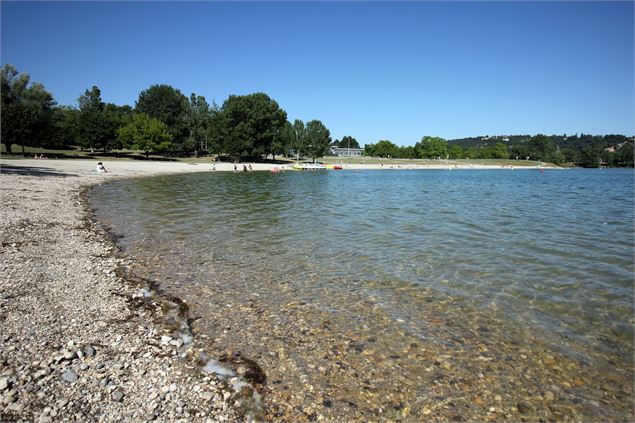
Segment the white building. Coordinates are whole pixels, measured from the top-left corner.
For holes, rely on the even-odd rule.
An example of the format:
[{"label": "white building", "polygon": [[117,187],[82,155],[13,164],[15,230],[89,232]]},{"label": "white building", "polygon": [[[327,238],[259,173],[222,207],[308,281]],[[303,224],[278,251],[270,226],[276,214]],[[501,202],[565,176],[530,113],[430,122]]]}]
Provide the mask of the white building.
[{"label": "white building", "polygon": [[339,157],[361,157],[362,155],[363,149],[359,148],[348,148],[332,147],[331,150],[332,153]]}]

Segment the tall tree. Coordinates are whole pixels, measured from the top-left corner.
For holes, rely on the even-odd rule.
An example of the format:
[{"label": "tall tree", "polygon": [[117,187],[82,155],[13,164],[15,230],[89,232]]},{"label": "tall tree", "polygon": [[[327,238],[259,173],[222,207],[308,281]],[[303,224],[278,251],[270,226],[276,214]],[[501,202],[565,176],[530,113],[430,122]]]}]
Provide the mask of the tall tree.
[{"label": "tall tree", "polygon": [[546,161],[551,161],[556,150],[556,146],[552,140],[548,137],[542,134],[538,134],[530,139],[529,144],[529,156],[535,160]]},{"label": "tall tree", "polygon": [[147,157],[152,152],[158,152],[164,154],[173,147],[171,140],[172,135],[170,133],[167,126],[159,120],[142,113],[133,115],[129,123],[118,130],[120,141],[123,145],[126,145],[138,150],[142,150]]},{"label": "tall tree", "polygon": [[72,145],[76,142],[77,136],[77,129],[79,112],[76,108],[67,106],[59,106],[54,108],[52,119],[53,132],[52,137],[52,145],[57,146],[67,146]]},{"label": "tall tree", "polygon": [[140,93],[136,105],[136,111],[139,113],[144,113],[165,123],[173,137],[173,141],[178,149],[185,150],[185,144],[187,139],[190,134],[188,126],[188,117],[190,106],[187,97],[181,93],[181,91],[165,84],[153,85]]},{"label": "tall tree", "polygon": [[224,103],[221,111],[222,117],[225,152],[237,159],[244,157],[255,157],[270,154],[274,138],[284,127],[286,120],[286,112],[279,107],[277,103],[263,92],[242,96],[231,95]]},{"label": "tall tree", "polygon": [[339,143],[339,147],[342,148],[360,148],[360,146],[357,140],[351,136],[347,136],[349,135],[343,137]]},{"label": "tall tree", "polygon": [[272,159],[275,160],[275,155],[279,155],[282,154],[287,155],[290,150],[292,149],[294,137],[293,125],[287,121],[284,126],[275,136],[271,147]]},{"label": "tall tree", "polygon": [[116,113],[112,108],[107,108],[101,98],[101,91],[97,86],[93,86],[90,90],[86,90],[85,93],[78,98],[79,111],[77,127],[77,141],[83,148],[98,149],[102,149],[105,153],[108,148],[112,148],[117,139],[117,131],[120,122]]},{"label": "tall tree", "polygon": [[304,150],[305,150],[308,157],[315,161],[315,158],[324,156],[329,150],[331,141],[330,132],[320,120],[312,120],[306,123],[306,133]]},{"label": "tall tree", "polygon": [[443,138],[427,136],[424,136],[420,142],[415,144],[415,148],[418,157],[423,158],[446,158],[447,154],[447,142]]},{"label": "tall tree", "polygon": [[297,159],[306,152],[304,148],[306,137],[306,130],[305,125],[303,121],[299,119],[295,119],[292,125],[292,148],[295,152]]},{"label": "tall tree", "polygon": [[210,140],[210,131],[213,108],[207,102],[204,96],[200,96],[192,93],[189,100],[189,106],[187,123],[189,128],[189,138],[186,144],[187,150],[208,151],[208,144]]},{"label": "tall tree", "polygon": [[25,145],[33,146],[46,144],[51,142],[53,109],[55,102],[51,94],[46,90],[42,84],[34,83],[29,87],[30,78],[28,74],[20,74],[12,65],[8,64],[2,67],[0,81],[1,102],[0,106],[2,122],[1,129],[2,142],[6,146],[7,152],[11,153],[13,143],[21,144],[23,154],[25,154]]},{"label": "tall tree", "polygon": [[395,144],[388,140],[381,140],[376,144],[371,144],[366,146],[367,154],[375,157],[394,158],[399,156],[399,147]]}]

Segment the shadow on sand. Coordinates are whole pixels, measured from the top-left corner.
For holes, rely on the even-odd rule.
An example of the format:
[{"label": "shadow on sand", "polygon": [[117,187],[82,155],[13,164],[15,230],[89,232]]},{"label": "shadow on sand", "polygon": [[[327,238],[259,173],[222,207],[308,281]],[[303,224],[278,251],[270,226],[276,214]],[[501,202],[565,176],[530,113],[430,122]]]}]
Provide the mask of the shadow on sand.
[{"label": "shadow on sand", "polygon": [[67,177],[77,177],[78,175],[70,173],[61,172],[51,168],[43,167],[20,166],[8,165],[2,165],[0,168],[0,174],[14,174],[34,176],[44,176]]}]

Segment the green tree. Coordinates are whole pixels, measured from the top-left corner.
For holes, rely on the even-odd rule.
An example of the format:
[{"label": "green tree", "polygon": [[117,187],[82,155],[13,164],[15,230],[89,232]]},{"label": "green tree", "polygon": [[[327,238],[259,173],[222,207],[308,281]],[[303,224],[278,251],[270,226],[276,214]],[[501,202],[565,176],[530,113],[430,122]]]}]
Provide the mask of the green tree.
[{"label": "green tree", "polygon": [[52,119],[55,102],[51,94],[39,83],[34,83],[29,87],[30,78],[28,74],[20,74],[11,64],[3,65],[0,75],[0,94],[1,102],[0,106],[2,123],[1,128],[2,143],[6,146],[7,152],[11,153],[13,144],[21,144],[23,154],[25,154],[25,146],[44,145],[52,141]]},{"label": "green tree", "polygon": [[397,157],[409,159],[413,159],[417,157],[415,148],[412,146],[403,146],[399,148],[398,156]]},{"label": "green tree", "polygon": [[581,150],[581,166],[589,168],[595,168],[600,167],[602,160],[602,150],[598,146],[594,145],[588,145]]},{"label": "green tree", "polygon": [[339,143],[339,147],[342,148],[360,148],[360,146],[357,140],[351,136],[344,136]]},{"label": "green tree", "polygon": [[144,113],[166,124],[172,136],[177,149],[182,151],[186,150],[186,140],[190,135],[190,131],[188,125],[188,116],[190,112],[190,104],[186,96],[181,93],[181,91],[165,84],[153,85],[140,93],[134,109],[139,113]]},{"label": "green tree", "polygon": [[284,127],[286,120],[286,112],[279,107],[277,103],[263,92],[242,96],[231,95],[223,104],[221,114],[223,115],[221,121],[224,127],[222,131],[224,138],[224,151],[236,159],[240,159],[244,157],[254,157],[271,154],[273,139]]},{"label": "green tree", "polygon": [[208,104],[204,96],[200,96],[192,93],[189,100],[189,107],[187,120],[190,132],[188,140],[186,144],[187,150],[194,149],[197,151],[207,151],[211,136],[212,114],[214,109]]},{"label": "green tree", "polygon": [[399,147],[390,141],[388,140],[380,140],[377,144],[371,145],[370,152],[372,156],[377,157],[394,158],[399,156]]},{"label": "green tree", "polygon": [[72,145],[76,142],[79,111],[75,108],[68,106],[59,106],[53,109],[52,124],[53,128],[52,141],[52,145],[57,146],[67,146]]},{"label": "green tree", "polygon": [[330,135],[330,131],[325,127],[321,121],[317,120],[312,120],[306,123],[306,134],[305,138],[304,151],[306,151],[306,155],[315,161],[315,158],[324,156],[329,151],[331,140]]},{"label": "green tree", "polygon": [[542,134],[538,134],[530,139],[529,144],[529,155],[531,159],[542,161],[552,161],[552,157],[556,151],[556,147],[553,141],[548,137]]},{"label": "green tree", "polygon": [[132,115],[131,122],[124,126],[118,129],[118,133],[121,143],[135,149],[143,151],[146,157],[152,152],[166,153],[174,147],[171,141],[172,136],[169,131],[168,127],[163,122],[142,113]]},{"label": "green tree", "polygon": [[304,148],[306,136],[306,129],[303,121],[299,119],[295,119],[292,125],[292,148],[295,152],[297,159],[305,152]]},{"label": "green tree", "polygon": [[450,159],[460,159],[464,158],[464,152],[462,148],[458,145],[457,144],[453,144],[448,147],[448,155]]},{"label": "green tree", "polygon": [[86,90],[85,93],[78,98],[79,112],[77,126],[77,140],[81,147],[93,149],[102,149],[105,153],[108,149],[117,148],[117,131],[121,122],[117,111],[115,110],[116,106],[108,106],[101,100],[101,92],[98,87],[93,86],[91,90]]},{"label": "green tree", "polygon": [[275,160],[275,155],[287,155],[289,151],[293,149],[294,135],[293,125],[287,121],[284,126],[274,137],[271,149],[272,155],[272,159]]},{"label": "green tree", "polygon": [[510,156],[509,155],[506,145],[502,143],[497,143],[493,146],[489,148],[487,152],[488,158],[497,159],[506,159]]},{"label": "green tree", "polygon": [[423,158],[445,158],[447,155],[447,142],[442,138],[436,137],[426,136],[418,143],[416,143],[414,147],[418,157]]}]

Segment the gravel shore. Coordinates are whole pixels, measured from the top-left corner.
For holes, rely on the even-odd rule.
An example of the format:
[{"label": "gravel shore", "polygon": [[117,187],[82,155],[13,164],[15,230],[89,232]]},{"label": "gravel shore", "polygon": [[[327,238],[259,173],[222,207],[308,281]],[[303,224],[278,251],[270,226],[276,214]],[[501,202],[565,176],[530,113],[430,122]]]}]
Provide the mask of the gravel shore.
[{"label": "gravel shore", "polygon": [[[97,175],[90,171],[93,165],[56,161],[4,160],[0,172],[0,421],[40,421],[244,421],[236,405],[237,396],[230,386],[210,374],[205,374],[192,357],[198,357],[197,340],[174,336],[174,331],[162,323],[174,307],[121,277],[126,261],[112,254],[114,247],[90,222],[81,194],[84,187],[116,177],[139,175],[138,164],[130,164],[113,174]],[[143,168],[144,174],[164,173],[168,170]]]}]

